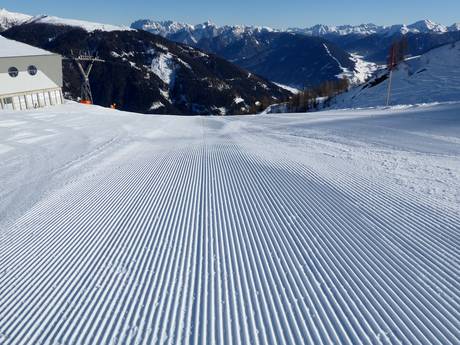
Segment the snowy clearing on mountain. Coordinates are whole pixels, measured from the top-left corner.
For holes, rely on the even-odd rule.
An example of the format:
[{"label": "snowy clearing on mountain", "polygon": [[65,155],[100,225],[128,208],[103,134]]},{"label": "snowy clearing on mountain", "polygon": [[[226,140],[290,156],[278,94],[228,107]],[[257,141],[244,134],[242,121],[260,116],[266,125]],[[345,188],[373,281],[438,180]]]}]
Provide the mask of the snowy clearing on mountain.
[{"label": "snowy clearing on mountain", "polygon": [[26,112],[0,112],[0,344],[151,344],[155,343],[236,344],[458,344],[460,340],[460,228],[460,103],[380,109],[331,111],[305,114],[217,117],[145,116],[74,104]]}]

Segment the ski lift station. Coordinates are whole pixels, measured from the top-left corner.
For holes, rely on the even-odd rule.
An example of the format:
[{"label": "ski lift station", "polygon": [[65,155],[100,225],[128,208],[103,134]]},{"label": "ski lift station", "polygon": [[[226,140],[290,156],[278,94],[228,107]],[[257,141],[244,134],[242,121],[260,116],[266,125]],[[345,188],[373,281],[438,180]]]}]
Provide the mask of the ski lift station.
[{"label": "ski lift station", "polygon": [[62,56],[19,42],[0,36],[0,109],[19,110],[31,109],[48,106],[63,104],[62,85]]}]

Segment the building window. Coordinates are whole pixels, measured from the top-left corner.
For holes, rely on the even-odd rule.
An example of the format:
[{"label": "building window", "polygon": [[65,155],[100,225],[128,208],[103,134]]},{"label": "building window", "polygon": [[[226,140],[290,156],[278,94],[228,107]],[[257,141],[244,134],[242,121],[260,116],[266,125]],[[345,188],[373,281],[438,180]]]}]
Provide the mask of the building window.
[{"label": "building window", "polygon": [[10,77],[14,77],[13,78],[18,76],[19,72],[17,68],[15,67],[10,67],[8,70],[8,75],[9,73]]},{"label": "building window", "polygon": [[37,74],[38,70],[36,66],[32,65],[30,65],[27,70],[29,74],[29,75],[34,76]]}]

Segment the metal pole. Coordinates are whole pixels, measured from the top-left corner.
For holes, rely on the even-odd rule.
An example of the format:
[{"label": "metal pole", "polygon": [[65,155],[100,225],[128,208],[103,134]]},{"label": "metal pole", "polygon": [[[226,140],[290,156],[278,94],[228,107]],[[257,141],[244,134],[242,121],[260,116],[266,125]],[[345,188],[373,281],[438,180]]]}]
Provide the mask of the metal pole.
[{"label": "metal pole", "polygon": [[387,94],[386,105],[388,108],[390,101],[391,90],[392,78],[393,70],[391,69],[390,71],[388,87]]}]

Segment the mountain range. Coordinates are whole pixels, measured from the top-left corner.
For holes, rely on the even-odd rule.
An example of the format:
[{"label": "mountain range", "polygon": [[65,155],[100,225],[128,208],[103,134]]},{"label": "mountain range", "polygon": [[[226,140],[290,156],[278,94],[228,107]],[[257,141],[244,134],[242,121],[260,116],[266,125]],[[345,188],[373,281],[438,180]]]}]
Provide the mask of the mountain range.
[{"label": "mountain range", "polygon": [[[97,49],[99,54],[108,62],[104,66],[96,66],[93,78],[95,98],[102,105],[109,105],[112,100],[125,110],[148,113],[209,114],[247,113],[260,106],[284,100],[292,94],[288,90],[314,87],[325,82],[346,78],[355,86],[366,82],[386,61],[390,45],[404,36],[408,44],[407,57],[419,56],[437,47],[460,41],[460,24],[445,26],[425,19],[408,25],[381,26],[373,24],[331,26],[319,24],[309,28],[292,28],[281,30],[266,27],[235,25],[218,26],[210,22],[194,25],[172,21],[138,20],[129,26],[118,26],[42,15],[34,17],[1,9],[0,14],[0,31],[6,30],[3,35],[65,55],[72,49]],[[64,89],[71,98],[77,98],[79,91],[79,75],[74,65],[67,63]]]},{"label": "mountain range", "polygon": [[250,71],[277,83],[300,89],[314,86],[326,81],[337,79],[345,75],[356,82],[361,82],[361,71],[355,71],[357,59],[336,44],[321,37],[311,37],[301,34],[276,30],[265,27],[239,26],[225,26],[219,27],[209,22],[197,25],[191,25],[169,21],[163,22],[157,22],[149,20],[141,20],[133,23],[131,27],[135,29],[147,31],[164,37],[177,42],[187,44],[222,57]]},{"label": "mountain range", "polygon": [[314,36],[338,35],[343,36],[353,34],[365,36],[375,34],[386,35],[414,33],[443,33],[456,31],[460,31],[460,23],[456,23],[450,26],[446,26],[429,20],[421,20],[409,25],[403,24],[399,24],[388,26],[384,26],[376,25],[371,23],[367,24],[353,25],[341,25],[337,26],[333,25],[324,25],[320,24],[307,28],[291,28],[286,31],[306,34]]},{"label": "mountain range", "polygon": [[281,32],[300,33],[312,36],[326,36],[332,34],[342,36],[354,34],[364,36],[375,34],[388,35],[392,35],[396,33],[404,34],[411,33],[442,33],[460,31],[460,23],[454,23],[451,27],[436,23],[430,20],[421,20],[409,25],[403,24],[399,24],[388,26],[377,25],[372,23],[356,25],[330,25],[318,24],[311,27],[303,28],[297,28],[295,27],[284,30],[267,27],[238,25],[229,25],[219,26],[209,21],[195,25],[172,21],[157,21],[149,19],[143,19],[133,22],[131,27],[137,29],[142,29],[175,40],[179,40],[183,43],[192,44],[198,43],[201,39],[226,35],[238,36],[263,32]]},{"label": "mountain range", "polygon": [[194,25],[171,21],[157,21],[145,19],[136,21],[130,26],[135,29],[145,30],[177,42],[185,43],[216,54],[268,79],[283,84],[299,88],[315,85],[325,81],[338,79],[347,76],[355,85],[364,82],[376,69],[374,64],[385,64],[389,48],[393,42],[405,35],[409,43],[407,52],[409,56],[419,55],[435,47],[457,41],[460,36],[460,23],[447,26],[428,20],[423,20],[407,25],[402,24],[389,26],[381,26],[373,24],[331,26],[319,24],[309,28],[292,28],[285,30],[278,30],[267,27],[247,26],[218,26],[210,22]]},{"label": "mountain range", "polygon": [[[64,24],[38,23],[34,21],[12,27],[2,33],[5,37],[19,41],[70,57],[73,51],[89,51],[97,54],[105,63],[96,63],[90,77],[95,104],[106,106],[116,103],[119,109],[143,113],[168,114],[209,114],[222,115],[254,112],[254,107],[262,103],[268,104],[280,101],[289,97],[290,92],[264,79],[246,71],[221,58],[198,50],[192,47],[176,43],[144,31],[130,30],[113,31],[87,30],[93,26],[83,28]],[[64,59],[64,88],[67,98],[76,99],[80,94],[80,74],[72,59]]]}]

